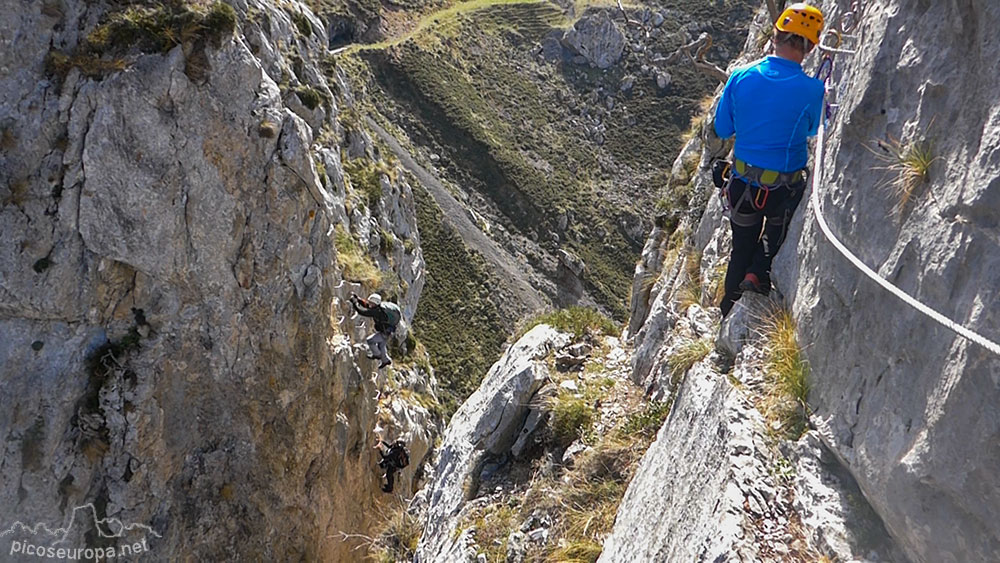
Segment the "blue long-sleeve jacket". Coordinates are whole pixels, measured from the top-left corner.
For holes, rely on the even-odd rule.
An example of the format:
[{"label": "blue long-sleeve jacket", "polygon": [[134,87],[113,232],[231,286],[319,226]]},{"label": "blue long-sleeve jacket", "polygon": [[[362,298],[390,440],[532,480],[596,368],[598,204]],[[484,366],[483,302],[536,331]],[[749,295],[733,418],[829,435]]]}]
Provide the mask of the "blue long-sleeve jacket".
[{"label": "blue long-sleeve jacket", "polygon": [[715,131],[722,139],[736,135],[734,152],[735,157],[757,167],[782,172],[791,172],[804,168],[808,160],[807,138],[817,133],[823,110],[824,85],[821,81],[805,74],[798,63],[776,56],[769,56],[748,66],[736,69],[728,79],[715,114]]}]

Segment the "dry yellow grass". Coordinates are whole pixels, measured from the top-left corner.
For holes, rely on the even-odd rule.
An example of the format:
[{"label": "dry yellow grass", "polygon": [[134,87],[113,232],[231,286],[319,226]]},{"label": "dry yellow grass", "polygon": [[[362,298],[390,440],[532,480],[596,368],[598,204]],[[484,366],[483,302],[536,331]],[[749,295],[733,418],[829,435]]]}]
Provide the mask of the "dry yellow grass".
[{"label": "dry yellow grass", "polygon": [[667,361],[671,371],[671,385],[675,388],[680,382],[686,372],[698,362],[705,358],[711,351],[713,347],[713,343],[710,339],[705,338],[693,341],[679,348]]},{"label": "dry yellow grass", "polygon": [[809,368],[797,340],[795,322],[790,312],[780,308],[764,320],[765,348],[766,357],[765,366],[765,396],[760,405],[762,411],[774,431],[779,435],[787,438],[796,439],[805,432],[808,411],[809,375]]}]

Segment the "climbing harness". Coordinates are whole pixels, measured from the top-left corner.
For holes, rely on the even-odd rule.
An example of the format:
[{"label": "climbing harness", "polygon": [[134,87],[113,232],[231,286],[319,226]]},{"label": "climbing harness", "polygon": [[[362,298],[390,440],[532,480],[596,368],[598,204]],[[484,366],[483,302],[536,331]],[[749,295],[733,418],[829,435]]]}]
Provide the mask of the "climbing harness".
[{"label": "climbing harness", "polygon": [[[803,182],[808,176],[807,168],[787,173],[764,169],[751,165],[739,159],[734,159],[731,169],[731,174],[722,191],[724,202],[724,209],[728,212],[731,219],[739,226],[751,226],[757,223],[759,214],[766,207],[768,199],[771,193],[779,189],[788,189],[794,191],[793,187]],[[731,201],[730,185],[733,178],[743,181],[747,186],[743,191],[737,201]],[[750,213],[743,212],[743,203],[748,204],[754,211]]]},{"label": "climbing harness", "polygon": [[[830,228],[822,212],[818,191],[823,175],[823,162],[825,150],[825,138],[826,122],[832,119],[834,106],[828,105],[826,118],[820,122],[816,146],[815,165],[815,173],[812,178],[810,201],[818,224],[824,235],[847,260],[869,278],[907,304],[950,330],[1000,356],[1000,345],[993,341],[957,323],[913,297],[894,285],[869,267],[839,240]],[[821,79],[828,88],[831,81],[835,54],[845,52],[840,50],[823,49],[827,52],[817,71],[816,76]],[[854,2],[851,6],[851,11],[841,16],[839,22],[842,33],[853,30],[858,24],[862,10],[862,2]],[[819,44],[822,49],[823,42]]]},{"label": "climbing harness", "polygon": [[751,165],[739,159],[734,159],[734,168],[737,175],[749,183],[772,188],[777,186],[794,184],[802,180],[804,174],[803,170],[798,170],[794,172],[784,173],[772,170],[765,169]]}]

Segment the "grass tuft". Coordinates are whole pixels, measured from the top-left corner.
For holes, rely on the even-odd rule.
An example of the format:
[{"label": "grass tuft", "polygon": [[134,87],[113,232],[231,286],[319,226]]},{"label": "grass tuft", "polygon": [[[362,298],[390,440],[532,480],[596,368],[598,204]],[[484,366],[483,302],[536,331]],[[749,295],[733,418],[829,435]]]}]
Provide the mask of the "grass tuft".
[{"label": "grass tuft", "polygon": [[394,233],[383,228],[379,228],[380,239],[379,237],[379,248],[382,253],[388,255],[394,250],[397,242],[397,238]]},{"label": "grass tuft", "polygon": [[560,542],[539,559],[548,562],[594,562],[599,557],[603,543],[613,527],[617,510],[635,466],[649,440],[636,440],[634,436],[623,438],[617,431],[604,435],[595,446],[581,454],[576,460],[574,468],[568,472],[555,487],[544,487],[535,491],[537,501],[543,511],[560,513],[560,518],[550,531]]},{"label": "grass tuft", "polygon": [[46,69],[49,73],[59,76],[64,76],[73,68],[78,68],[83,75],[90,78],[100,78],[111,73],[123,70],[128,67],[126,61],[119,58],[103,58],[91,54],[81,53],[68,54],[56,51],[51,51],[46,60]]},{"label": "grass tuft", "polygon": [[700,265],[701,259],[701,253],[694,249],[689,247],[684,254],[684,270],[685,276],[684,283],[681,289],[680,294],[679,304],[682,310],[687,310],[691,305],[702,304],[703,296]]},{"label": "grass tuft", "polygon": [[697,108],[694,112],[690,124],[689,129],[682,135],[682,139],[686,142],[695,137],[700,137],[703,133],[706,127],[711,127],[714,117],[713,108],[715,101],[714,94],[708,94],[699,101]]},{"label": "grass tuft", "polygon": [[486,560],[492,562],[506,562],[507,548],[510,533],[517,525],[517,499],[511,499],[508,504],[490,505],[477,510],[473,514],[471,525],[474,529],[473,535],[479,548],[486,556]]},{"label": "grass tuft", "polygon": [[4,126],[0,132],[0,149],[7,150],[11,149],[17,146],[17,138],[12,128]]},{"label": "grass tuft", "polygon": [[797,342],[795,321],[790,312],[780,308],[764,320],[765,348],[765,396],[761,405],[763,414],[777,434],[788,439],[797,439],[805,432],[807,425],[809,382],[809,367]]},{"label": "grass tuft", "polygon": [[419,518],[407,511],[407,506],[400,502],[397,506],[391,507],[385,517],[375,528],[376,533],[370,548],[370,554],[373,559],[381,563],[393,563],[399,561],[409,561],[414,558],[419,540],[422,534],[422,526]]},{"label": "grass tuft", "polygon": [[237,17],[233,7],[219,0],[206,6],[181,0],[172,0],[151,6],[132,6],[120,12],[114,13],[87,37],[86,45],[89,50],[97,54],[120,52],[135,47],[144,52],[165,52],[182,43],[212,40],[219,44],[222,39],[232,35],[237,25]]},{"label": "grass tuft", "polygon": [[294,92],[304,106],[311,110],[314,110],[320,106],[324,101],[323,95],[315,89],[307,85],[295,87]]},{"label": "grass tuft", "polygon": [[311,37],[313,30],[312,25],[308,17],[302,13],[289,10],[289,15],[292,21],[301,35],[307,38]]},{"label": "grass tuft", "polygon": [[653,437],[663,424],[669,414],[673,402],[672,395],[670,401],[653,401],[644,405],[642,409],[629,415],[623,424],[618,428],[619,435],[623,438],[631,436],[641,435],[647,437]]},{"label": "grass tuft", "polygon": [[725,294],[725,278],[728,267],[728,260],[720,260],[711,271],[709,275],[709,291],[705,297],[711,300],[710,302],[703,302],[703,306],[714,306],[720,304]]},{"label": "grass tuft", "polygon": [[568,391],[563,390],[553,399],[551,424],[556,442],[560,446],[566,446],[584,435],[590,428],[594,421],[595,410],[591,403],[583,397],[579,397]]},{"label": "grass tuft", "polygon": [[273,138],[277,136],[278,130],[278,124],[268,120],[264,120],[259,124],[258,129],[258,135],[263,138]]},{"label": "grass tuft", "polygon": [[365,199],[370,209],[377,207],[382,197],[381,177],[385,175],[394,180],[394,172],[390,165],[383,161],[373,161],[366,158],[349,159],[343,162],[343,169],[351,183],[351,186],[365,195]]},{"label": "grass tuft", "polygon": [[372,260],[342,225],[337,225],[335,229],[335,245],[338,254],[337,259],[342,268],[344,279],[360,283],[370,290],[378,289],[382,284],[383,274],[375,265]]},{"label": "grass tuft", "polygon": [[[231,5],[221,1],[209,3],[170,0],[152,5],[134,5],[112,13],[85,38],[73,52],[50,51],[46,64],[47,72],[63,77],[73,68],[78,68],[85,76],[98,79],[108,74],[126,69],[128,63],[124,57],[134,48],[143,53],[164,53],[181,44],[203,45],[208,41],[219,47],[224,39],[233,35],[238,23],[236,12]],[[188,58],[188,70],[192,73],[204,71],[194,61],[204,57],[192,53]]]},{"label": "grass tuft", "polygon": [[665,189],[656,204],[656,209],[660,212],[680,215],[685,211],[694,193],[694,186],[701,157],[700,152],[696,151],[688,155],[683,161],[679,174],[669,174],[667,180]]},{"label": "grass tuft", "polygon": [[703,338],[698,340],[692,341],[679,348],[668,360],[668,365],[671,371],[671,384],[674,388],[679,384],[685,373],[698,362],[705,358],[713,350],[713,344],[711,340],[707,338]]},{"label": "grass tuft", "polygon": [[905,142],[890,137],[890,141],[876,141],[877,150],[868,148],[885,165],[877,168],[887,172],[890,179],[881,184],[890,188],[896,200],[894,207],[895,213],[901,213],[913,198],[917,188],[928,180],[931,166],[938,158],[934,156],[931,142],[922,139]]}]

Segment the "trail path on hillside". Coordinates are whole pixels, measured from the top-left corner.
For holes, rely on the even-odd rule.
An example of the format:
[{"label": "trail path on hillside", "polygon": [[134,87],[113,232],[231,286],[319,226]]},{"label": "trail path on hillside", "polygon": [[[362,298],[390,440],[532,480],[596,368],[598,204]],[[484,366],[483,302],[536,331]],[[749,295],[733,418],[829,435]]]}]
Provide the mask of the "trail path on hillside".
[{"label": "trail path on hillside", "polygon": [[[346,45],[330,51],[331,55],[349,54],[364,50],[380,50],[400,44],[435,26],[439,26],[461,15],[466,14],[500,5],[521,4],[538,4],[549,3],[549,0],[467,0],[452,5],[446,8],[425,14],[421,17],[413,28],[400,35],[388,38],[380,42],[367,44],[357,43]],[[619,6],[616,0],[575,0],[569,14],[565,14],[567,25],[572,23],[588,8],[594,6]],[[623,2],[624,7],[636,7],[635,2]]]},{"label": "trail path on hillside", "polygon": [[414,28],[398,36],[389,38],[380,42],[368,44],[353,44],[344,46],[331,51],[332,55],[363,50],[378,50],[394,46],[404,42],[433,26],[442,24],[464,13],[468,13],[498,5],[515,4],[536,4],[545,2],[548,0],[468,0],[470,1],[459,2],[449,7],[423,15]]},{"label": "trail path on hillside", "polygon": [[456,230],[466,245],[476,251],[494,267],[496,272],[501,273],[509,288],[513,291],[520,302],[530,311],[538,311],[548,304],[548,299],[539,291],[529,278],[523,267],[519,264],[493,240],[486,235],[470,218],[468,212],[434,175],[415,162],[411,155],[400,145],[398,141],[371,118],[366,116],[366,123],[387,146],[399,160],[403,167],[417,178],[441,209],[445,221]]}]

